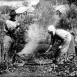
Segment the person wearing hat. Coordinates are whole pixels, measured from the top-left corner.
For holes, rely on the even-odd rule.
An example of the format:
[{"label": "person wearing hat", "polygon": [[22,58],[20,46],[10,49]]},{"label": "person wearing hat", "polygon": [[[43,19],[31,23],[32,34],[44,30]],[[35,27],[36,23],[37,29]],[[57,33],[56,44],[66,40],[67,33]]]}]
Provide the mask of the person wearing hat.
[{"label": "person wearing hat", "polygon": [[64,28],[68,26],[70,24],[67,16],[68,16],[68,14],[70,10],[69,6],[67,4],[65,5],[59,5],[55,7],[55,11],[54,16],[55,21],[53,22],[54,26],[61,27],[59,28]]},{"label": "person wearing hat", "polygon": [[10,19],[5,21],[5,25],[4,29],[5,35],[3,40],[4,48],[4,52],[6,55],[5,59],[7,60],[8,58],[8,53],[9,49],[11,46],[11,45],[15,39],[13,39],[14,35],[13,37],[13,33],[19,25],[19,23],[17,23],[15,19],[16,19],[16,15],[17,15],[15,11],[16,10],[11,10],[9,15],[10,17]]},{"label": "person wearing hat", "polygon": [[[58,47],[60,50],[60,54],[57,56],[60,57],[62,56],[65,55],[65,59],[66,61],[68,57],[72,54],[76,55],[75,54],[75,50],[74,39],[72,35],[70,34],[71,33],[63,29],[59,29],[54,27],[54,25],[50,25],[48,28],[48,32],[51,36],[51,40],[52,39],[54,40],[50,42],[52,42],[52,48],[55,42],[55,39],[61,40],[61,41]],[[58,62],[60,60],[58,57]]]}]

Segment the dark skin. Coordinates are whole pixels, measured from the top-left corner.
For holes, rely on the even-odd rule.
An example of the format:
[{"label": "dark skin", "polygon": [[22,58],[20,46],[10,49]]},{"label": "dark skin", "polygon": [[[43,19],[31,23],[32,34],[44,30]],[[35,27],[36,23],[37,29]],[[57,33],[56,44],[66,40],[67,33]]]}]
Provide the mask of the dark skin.
[{"label": "dark skin", "polygon": [[15,19],[16,15],[11,15],[9,20],[13,21],[17,21]]}]

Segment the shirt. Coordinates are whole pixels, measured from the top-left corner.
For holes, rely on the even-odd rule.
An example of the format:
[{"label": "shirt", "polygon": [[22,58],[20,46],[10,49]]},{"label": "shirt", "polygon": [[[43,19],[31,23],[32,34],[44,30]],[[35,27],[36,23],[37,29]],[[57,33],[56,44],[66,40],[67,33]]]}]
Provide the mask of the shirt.
[{"label": "shirt", "polygon": [[70,39],[67,38],[70,37],[69,34],[71,34],[67,31],[62,29],[56,29],[55,35],[53,35],[51,36],[52,40],[52,46],[54,44],[56,39],[59,40],[60,40],[60,41],[59,45],[63,45],[65,41],[66,43],[67,41],[67,39],[70,40]]},{"label": "shirt", "polygon": [[55,33],[63,39],[65,40],[65,39],[70,36],[67,36],[71,33],[67,31],[62,29],[56,29],[56,32]]},{"label": "shirt", "polygon": [[8,29],[10,31],[14,30],[17,26],[18,25],[20,25],[15,21],[8,20],[4,23],[6,23],[4,30],[6,32],[8,32]]}]

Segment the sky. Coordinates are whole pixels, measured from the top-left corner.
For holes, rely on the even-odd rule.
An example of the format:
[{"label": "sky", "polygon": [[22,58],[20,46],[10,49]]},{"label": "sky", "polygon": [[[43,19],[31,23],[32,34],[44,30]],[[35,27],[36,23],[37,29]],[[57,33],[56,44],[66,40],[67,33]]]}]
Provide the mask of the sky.
[{"label": "sky", "polygon": [[25,0],[29,2],[30,2],[31,5],[35,5],[40,1],[38,0]]},{"label": "sky", "polygon": [[[27,1],[31,7],[31,5],[36,5],[39,2],[39,0],[0,0],[1,2],[0,2],[0,6],[7,5],[10,6],[10,5],[15,6],[16,5],[16,6],[20,6],[22,4],[22,1]],[[17,2],[16,2],[17,1]],[[19,1],[19,2],[18,1]],[[17,5],[18,4],[18,5]]]}]

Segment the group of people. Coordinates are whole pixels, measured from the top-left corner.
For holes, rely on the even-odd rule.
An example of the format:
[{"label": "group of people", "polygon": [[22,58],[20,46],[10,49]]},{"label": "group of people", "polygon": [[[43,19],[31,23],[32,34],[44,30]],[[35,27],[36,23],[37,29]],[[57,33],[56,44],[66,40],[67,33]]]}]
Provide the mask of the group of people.
[{"label": "group of people", "polygon": [[[73,38],[73,36],[70,32],[61,28],[57,28],[56,26],[61,20],[62,19],[65,17],[68,10],[65,9],[67,9],[66,5],[60,5],[56,7],[55,12],[55,16],[54,14],[56,21],[55,19],[54,23],[47,27],[49,28],[47,29],[49,34],[51,35],[51,43],[52,41],[51,47],[52,47],[55,41],[55,39],[57,39],[61,40],[61,42],[58,48],[60,49],[60,53],[59,57],[63,56],[64,54],[68,54],[69,55],[73,53],[75,53],[74,36]],[[15,10],[11,10],[10,15],[10,19],[5,21],[7,22],[6,23],[4,31],[5,31],[5,34],[3,42],[4,44],[4,54],[5,52],[7,56],[6,59],[7,61],[8,56],[8,52],[11,45],[14,40],[11,35],[11,33],[17,29],[20,25],[17,21],[16,23],[16,18],[17,14]],[[23,53],[21,54],[19,53],[21,52],[18,53],[16,54],[20,56],[23,55]],[[65,57],[67,57],[66,55]]]}]

